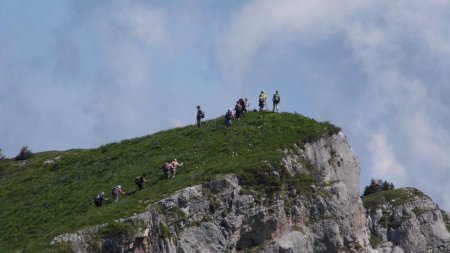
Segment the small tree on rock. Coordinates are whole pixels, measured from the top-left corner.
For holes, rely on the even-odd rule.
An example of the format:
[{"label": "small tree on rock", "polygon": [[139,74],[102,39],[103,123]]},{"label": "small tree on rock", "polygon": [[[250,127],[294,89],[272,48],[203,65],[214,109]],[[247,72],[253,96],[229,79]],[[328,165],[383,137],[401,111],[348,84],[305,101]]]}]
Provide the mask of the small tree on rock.
[{"label": "small tree on rock", "polygon": [[31,158],[33,155],[32,151],[26,146],[25,146],[21,148],[20,152],[15,158],[15,160],[25,160]]},{"label": "small tree on rock", "polygon": [[368,195],[382,191],[395,189],[395,185],[394,187],[393,183],[387,182],[385,179],[384,181],[380,179],[376,180],[372,178],[371,181],[370,185],[366,186],[364,190],[363,197],[364,197]]}]

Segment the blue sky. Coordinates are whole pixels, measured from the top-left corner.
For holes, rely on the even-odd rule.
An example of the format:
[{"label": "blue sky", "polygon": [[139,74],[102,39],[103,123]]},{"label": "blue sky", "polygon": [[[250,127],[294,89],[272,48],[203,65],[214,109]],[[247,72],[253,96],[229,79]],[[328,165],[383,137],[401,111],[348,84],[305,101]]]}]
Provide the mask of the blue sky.
[{"label": "blue sky", "polygon": [[78,148],[93,148],[107,143],[149,134],[160,130],[194,123],[197,103],[203,106],[209,119],[223,114],[240,97],[248,97],[253,108],[260,90],[265,90],[271,95],[277,88],[282,96],[281,110],[300,113],[322,121],[327,120],[341,127],[362,164],[361,186],[367,185],[371,177],[387,179],[398,187],[410,186],[419,188],[436,200],[442,208],[450,210],[449,180],[450,160],[450,30],[450,2],[442,0],[421,1],[417,0],[381,1],[354,0],[204,1],[162,1],[4,0],[0,2],[0,146],[6,157],[14,157],[25,144],[34,152]]}]

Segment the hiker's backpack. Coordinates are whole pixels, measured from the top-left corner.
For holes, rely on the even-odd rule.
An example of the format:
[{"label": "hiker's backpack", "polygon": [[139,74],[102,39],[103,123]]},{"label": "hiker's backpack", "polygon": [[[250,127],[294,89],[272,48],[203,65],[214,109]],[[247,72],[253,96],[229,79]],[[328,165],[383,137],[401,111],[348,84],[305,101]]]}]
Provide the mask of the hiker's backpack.
[{"label": "hiker's backpack", "polygon": [[232,117],[232,113],[228,111],[227,112],[225,116],[225,119],[228,120],[230,120]]},{"label": "hiker's backpack", "polygon": [[242,105],[238,103],[237,105],[236,103],[235,110],[237,112],[241,112],[242,110]]},{"label": "hiker's backpack", "polygon": [[163,169],[166,171],[170,171],[172,168],[172,164],[167,162],[165,164],[164,162]]},{"label": "hiker's backpack", "polygon": [[201,111],[201,118],[204,118],[205,116],[205,112],[203,111]]},{"label": "hiker's backpack", "polygon": [[117,191],[116,187],[113,187],[111,192],[112,196],[116,196],[117,195]]},{"label": "hiker's backpack", "polygon": [[279,103],[280,101],[280,96],[277,94],[275,94],[274,97],[274,101],[275,103]]}]

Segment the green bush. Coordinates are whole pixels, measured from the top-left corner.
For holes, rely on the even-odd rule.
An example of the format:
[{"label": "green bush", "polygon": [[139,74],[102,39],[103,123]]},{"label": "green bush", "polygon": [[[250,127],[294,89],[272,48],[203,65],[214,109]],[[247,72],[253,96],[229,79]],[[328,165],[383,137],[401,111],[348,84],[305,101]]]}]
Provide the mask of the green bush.
[{"label": "green bush", "polygon": [[382,243],[383,243],[382,239],[376,235],[371,233],[369,238],[369,242],[372,248],[375,249]]},{"label": "green bush", "polygon": [[402,188],[398,189],[390,190],[383,191],[368,195],[363,198],[363,204],[366,209],[370,209],[372,210],[381,205],[390,204],[394,206],[399,206],[405,203],[412,201],[416,197],[424,197],[429,198],[424,193],[414,188]]},{"label": "green bush", "polygon": [[363,194],[363,197],[382,191],[392,190],[396,188],[395,187],[392,182],[387,182],[385,179],[384,181],[380,179],[376,180],[375,179],[371,179],[371,181],[370,185],[365,187]]},{"label": "green bush", "polygon": [[260,192],[264,192],[268,197],[273,197],[274,194],[282,189],[282,182],[280,178],[276,173],[275,169],[267,165],[262,167],[258,168],[253,167],[243,171],[239,174],[240,184]]},{"label": "green bush", "polygon": [[103,228],[99,230],[97,234],[100,238],[104,239],[105,238],[117,238],[129,240],[133,239],[136,235],[140,227],[143,227],[136,221],[134,221],[129,223],[127,222],[113,222],[108,224]]},{"label": "green bush", "polygon": [[171,234],[170,229],[167,224],[166,224],[162,222],[160,222],[160,237],[165,238],[171,238]]},{"label": "green bush", "polygon": [[15,158],[15,160],[23,160],[30,159],[33,155],[32,151],[26,146],[22,147],[19,153]]}]

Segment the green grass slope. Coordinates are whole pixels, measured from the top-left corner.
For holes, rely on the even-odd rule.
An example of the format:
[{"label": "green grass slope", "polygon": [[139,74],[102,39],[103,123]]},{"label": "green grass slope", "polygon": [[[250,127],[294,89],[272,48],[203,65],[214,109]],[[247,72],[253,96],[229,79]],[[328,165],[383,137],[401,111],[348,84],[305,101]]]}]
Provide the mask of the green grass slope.
[{"label": "green grass slope", "polygon": [[382,205],[386,205],[388,204],[397,207],[404,204],[415,200],[415,197],[426,198],[430,199],[429,197],[419,190],[414,188],[406,187],[407,188],[402,188],[382,191],[368,195],[362,198],[364,207],[367,209],[374,210],[378,207]]},{"label": "green grass slope", "polygon": [[[231,173],[239,173],[251,168],[259,168],[264,160],[276,164],[280,162],[282,157],[280,149],[296,143],[301,144],[338,132],[340,129],[328,123],[321,123],[297,114],[264,112],[260,113],[252,112],[229,129],[225,129],[222,117],[205,122],[202,128],[191,126],[172,129],[147,136],[105,145],[95,149],[36,153],[33,158],[25,161],[0,160],[0,252],[15,252],[19,250],[26,252],[56,252],[57,248],[49,246],[51,239],[60,234],[75,231],[87,226],[104,223],[142,211],[148,204],[170,195],[174,191]],[[145,172],[150,182],[142,191],[122,197],[117,204],[109,202],[100,208],[96,208],[93,203],[93,197],[102,190],[109,196],[112,187],[117,184],[121,184],[126,192],[132,192],[136,190],[134,178]],[[173,180],[157,180],[162,174],[161,166],[164,161],[175,158],[185,163]],[[49,159],[53,159],[55,163],[44,163]]]}]

